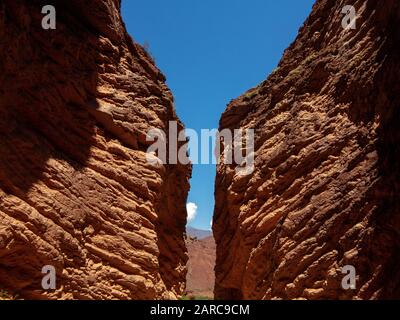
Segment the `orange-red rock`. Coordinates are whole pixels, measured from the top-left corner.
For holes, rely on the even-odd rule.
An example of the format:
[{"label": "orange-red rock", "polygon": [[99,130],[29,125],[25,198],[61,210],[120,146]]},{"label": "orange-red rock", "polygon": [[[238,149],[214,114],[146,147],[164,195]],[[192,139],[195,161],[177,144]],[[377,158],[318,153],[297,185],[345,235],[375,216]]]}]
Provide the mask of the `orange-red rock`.
[{"label": "orange-red rock", "polygon": [[200,239],[189,237],[186,242],[188,251],[188,266],[187,279],[186,294],[190,297],[201,297],[212,298],[214,289],[215,277],[214,269],[215,265],[215,243],[214,238],[212,236]]},{"label": "orange-red rock", "polygon": [[[400,174],[399,170],[400,148],[400,87],[398,78],[400,73],[400,3],[396,0],[318,0],[294,43],[286,50],[278,67],[268,79],[230,104],[221,118],[220,128],[255,128],[255,171],[245,179],[235,175],[235,166],[220,164],[217,169],[215,214],[213,226],[217,247],[216,278],[215,296],[219,299],[375,299],[400,298]],[[344,290],[341,285],[344,275],[341,271],[345,265],[354,265],[357,273],[356,290]],[[341,9],[346,5],[353,5],[357,11],[356,29],[344,30],[341,23],[344,16]]]},{"label": "orange-red rock", "polygon": [[[55,299],[175,299],[184,292],[187,260],[184,238],[186,219],[185,203],[189,186],[190,166],[153,166],[146,161],[146,133],[151,127],[166,129],[169,120],[178,120],[174,110],[173,98],[165,83],[165,78],[145,51],[131,40],[120,17],[120,0],[64,0],[54,2],[57,10],[57,30],[43,30],[41,26],[43,0],[3,0],[0,6],[0,287],[22,298]],[[43,265],[54,265],[57,272],[57,290],[44,291],[41,286]]]}]

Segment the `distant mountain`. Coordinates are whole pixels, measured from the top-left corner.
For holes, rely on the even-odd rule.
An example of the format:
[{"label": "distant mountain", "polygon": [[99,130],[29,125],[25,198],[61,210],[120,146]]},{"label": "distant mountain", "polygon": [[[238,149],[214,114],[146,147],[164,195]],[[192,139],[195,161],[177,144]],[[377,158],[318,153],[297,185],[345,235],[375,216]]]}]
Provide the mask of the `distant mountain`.
[{"label": "distant mountain", "polygon": [[204,239],[198,240],[193,240],[193,235],[191,240],[189,237],[186,242],[189,258],[188,265],[186,293],[187,297],[205,297],[212,299],[214,295],[213,293],[214,289],[214,281],[215,283],[214,271],[216,255],[216,251],[214,238],[210,236]]},{"label": "distant mountain", "polygon": [[212,236],[212,231],[208,230],[202,230],[190,227],[187,227],[186,231],[188,236],[191,237],[199,239],[199,240],[207,238],[211,236]]}]

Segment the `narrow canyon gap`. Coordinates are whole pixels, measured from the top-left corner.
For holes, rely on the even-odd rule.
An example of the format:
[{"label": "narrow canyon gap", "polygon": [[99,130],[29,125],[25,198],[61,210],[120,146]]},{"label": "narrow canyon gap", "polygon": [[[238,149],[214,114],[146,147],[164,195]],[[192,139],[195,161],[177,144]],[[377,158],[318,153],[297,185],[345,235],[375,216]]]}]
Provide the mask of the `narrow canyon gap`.
[{"label": "narrow canyon gap", "polygon": [[[154,166],[146,161],[146,132],[155,127],[167,131],[168,121],[175,120],[183,127],[175,113],[172,95],[165,83],[165,78],[144,49],[131,40],[121,19],[119,0],[53,0],[57,12],[57,30],[43,30],[41,8],[49,3],[41,0],[3,0],[0,5],[0,215],[0,289],[6,289],[24,298],[55,299],[176,299],[184,293],[187,257],[185,244],[186,204],[191,167],[181,165]],[[213,228],[217,246],[215,297],[219,299],[292,299],[353,298],[372,299],[400,297],[399,141],[399,38],[400,6],[396,0],[352,0],[346,1],[318,0],[295,41],[285,53],[278,67],[267,80],[231,103],[220,119],[220,129],[254,128],[256,132],[256,170],[249,176],[235,176],[235,166],[220,164],[217,169]],[[42,269],[46,265],[54,265],[57,272],[57,290],[44,291],[41,287]],[[358,275],[356,290],[341,289],[342,269],[346,264],[354,266]],[[342,7],[353,4],[357,11],[356,29],[342,28]]]},{"label": "narrow canyon gap", "polygon": [[[184,293],[187,257],[184,239],[186,220],[186,203],[191,167],[182,165],[170,166],[153,166],[146,161],[146,133],[154,127],[167,131],[168,121],[178,121],[178,128],[184,128],[175,113],[172,94],[165,84],[165,78],[144,49],[131,40],[121,19],[119,0],[65,0],[51,1],[57,12],[57,30],[42,30],[42,8],[48,2],[37,0],[3,0],[0,6],[0,287],[25,298],[39,299],[176,299]],[[44,291],[41,286],[42,268],[45,264],[56,267],[57,290]]]},{"label": "narrow canyon gap", "polygon": [[[400,183],[399,161],[400,157],[400,123],[399,94],[400,54],[399,45],[400,5],[397,0],[318,0],[294,43],[287,49],[277,68],[268,79],[229,104],[220,121],[220,129],[255,128],[255,171],[249,176],[235,175],[235,166],[219,164],[217,170],[213,227],[217,248],[215,298],[220,299],[376,299],[400,298]],[[349,290],[342,289],[343,266],[354,266],[357,275],[356,288]],[[356,29],[343,29],[342,22],[344,16],[342,9],[347,5],[353,5],[357,11]]]}]

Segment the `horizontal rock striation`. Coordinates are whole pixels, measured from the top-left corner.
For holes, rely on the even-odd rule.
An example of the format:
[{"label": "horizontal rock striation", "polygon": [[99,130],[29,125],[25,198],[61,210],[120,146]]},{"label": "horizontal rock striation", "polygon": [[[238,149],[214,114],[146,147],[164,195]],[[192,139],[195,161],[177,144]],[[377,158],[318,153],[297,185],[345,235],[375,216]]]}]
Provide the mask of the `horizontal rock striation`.
[{"label": "horizontal rock striation", "polygon": [[[41,12],[44,1],[34,0],[3,0],[0,6],[0,288],[29,299],[175,299],[184,293],[187,255],[184,239],[186,219],[186,199],[189,186],[190,166],[153,165],[146,161],[146,134],[152,128],[167,129],[168,121],[178,121],[178,128],[183,127],[175,114],[172,95],[165,84],[165,79],[148,54],[129,37],[121,20],[119,0],[65,0],[53,1],[57,14],[56,30],[43,30],[41,23],[44,16]],[[47,264],[56,268],[56,290],[42,290],[42,268]]]},{"label": "horizontal rock striation", "polygon": [[[220,164],[217,169],[215,197],[216,201],[213,228],[217,246],[216,279],[215,295],[217,299],[381,299],[400,298],[400,176],[399,167],[400,151],[399,110],[400,39],[398,28],[400,24],[400,3],[396,0],[318,0],[294,43],[287,49],[277,69],[261,84],[229,104],[220,121],[220,129],[255,128],[255,172],[245,177],[235,174],[235,166]],[[342,8],[352,4],[357,12],[356,29],[344,29]],[[356,289],[344,290],[342,268],[348,265],[356,267]]]}]

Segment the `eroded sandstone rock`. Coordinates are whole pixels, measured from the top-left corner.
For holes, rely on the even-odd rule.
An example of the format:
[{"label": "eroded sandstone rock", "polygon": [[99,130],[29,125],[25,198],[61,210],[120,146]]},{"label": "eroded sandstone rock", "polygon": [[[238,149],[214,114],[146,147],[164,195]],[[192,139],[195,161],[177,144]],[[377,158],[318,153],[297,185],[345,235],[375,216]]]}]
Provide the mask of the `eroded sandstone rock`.
[{"label": "eroded sandstone rock", "polygon": [[[318,0],[314,6],[310,16],[301,29],[296,40],[286,51],[278,67],[266,81],[231,103],[221,118],[220,128],[255,128],[256,168],[254,173],[246,177],[235,175],[235,167],[221,164],[217,167],[215,216],[213,226],[217,247],[216,283],[215,296],[220,299],[380,299],[400,297],[400,175],[398,162],[400,158],[400,121],[399,96],[400,52],[399,47],[400,3],[396,0]],[[354,266],[357,273],[356,290],[344,290],[341,285],[344,275],[341,271],[346,264]],[[356,29],[345,30],[342,26],[344,5],[353,5],[357,11]]]},{"label": "eroded sandstone rock", "polygon": [[[53,1],[57,11],[57,30],[43,30],[41,8],[46,2],[38,0],[3,0],[0,6],[0,286],[24,298],[109,299],[156,299],[176,298],[184,292],[187,259],[184,238],[186,219],[185,203],[189,186],[190,166],[153,166],[146,161],[146,133],[151,128],[167,129],[168,121],[178,120],[173,107],[173,98],[165,83],[165,79],[148,54],[129,37],[121,20],[119,0],[68,0]],[[41,285],[43,265],[53,265],[57,272],[57,290],[43,291]]]}]

